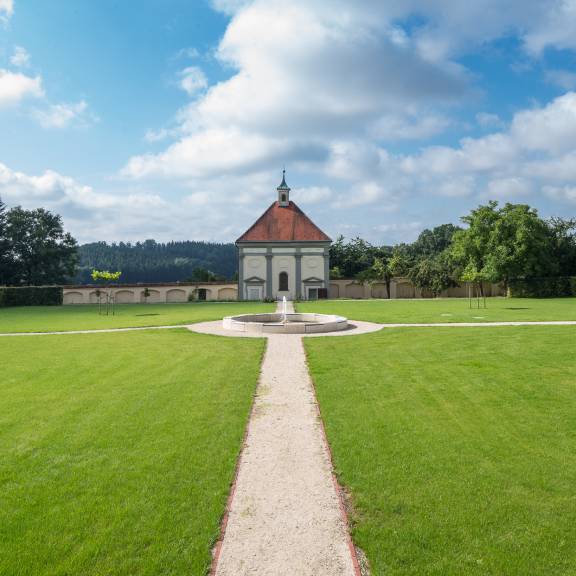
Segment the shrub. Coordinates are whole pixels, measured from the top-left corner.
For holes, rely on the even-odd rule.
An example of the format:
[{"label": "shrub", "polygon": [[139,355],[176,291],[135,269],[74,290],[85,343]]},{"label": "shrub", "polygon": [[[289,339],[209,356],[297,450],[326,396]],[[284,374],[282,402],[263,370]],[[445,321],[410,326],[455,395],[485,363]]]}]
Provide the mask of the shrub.
[{"label": "shrub", "polygon": [[549,277],[545,278],[516,279],[509,282],[508,291],[508,296],[514,297],[537,298],[547,298],[576,296],[576,277]]},{"label": "shrub", "polygon": [[61,305],[63,302],[63,291],[61,287],[0,287],[0,307],[49,305]]}]

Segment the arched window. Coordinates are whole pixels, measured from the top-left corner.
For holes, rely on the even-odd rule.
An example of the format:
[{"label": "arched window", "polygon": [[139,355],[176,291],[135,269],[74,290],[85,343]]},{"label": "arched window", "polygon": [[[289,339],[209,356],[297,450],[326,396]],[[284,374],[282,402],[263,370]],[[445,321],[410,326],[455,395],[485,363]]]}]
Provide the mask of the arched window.
[{"label": "arched window", "polygon": [[279,277],[279,291],[287,291],[289,290],[288,285],[288,276],[287,272],[280,272]]}]

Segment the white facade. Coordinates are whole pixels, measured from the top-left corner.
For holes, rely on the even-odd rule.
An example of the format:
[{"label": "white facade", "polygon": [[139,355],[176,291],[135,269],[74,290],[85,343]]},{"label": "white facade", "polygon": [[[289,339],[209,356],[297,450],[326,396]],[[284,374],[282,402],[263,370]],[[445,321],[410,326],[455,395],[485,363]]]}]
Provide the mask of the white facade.
[{"label": "white facade", "polygon": [[328,289],[329,269],[329,250],[330,242],[269,242],[261,242],[259,246],[249,243],[239,246],[239,298],[245,300],[268,299],[281,299],[284,295],[288,300],[301,299],[316,299],[323,294],[319,290]]}]

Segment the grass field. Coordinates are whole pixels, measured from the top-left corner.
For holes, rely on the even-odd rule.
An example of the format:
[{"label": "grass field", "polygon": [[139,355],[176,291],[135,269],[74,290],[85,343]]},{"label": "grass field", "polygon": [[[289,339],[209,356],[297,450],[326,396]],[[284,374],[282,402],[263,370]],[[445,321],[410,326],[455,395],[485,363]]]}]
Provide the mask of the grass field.
[{"label": "grass field", "polygon": [[450,299],[424,300],[327,300],[312,302],[302,302],[297,304],[297,310],[302,312],[315,311],[321,313],[339,314],[352,319],[382,323],[431,323],[464,322],[517,321],[553,320],[576,320],[576,298],[546,299],[517,299],[495,298],[487,299],[487,309],[470,309],[468,299]]},{"label": "grass field", "polygon": [[[572,575],[576,573],[576,368],[574,357],[575,327],[509,327],[459,330],[393,329],[364,336],[306,339],[305,345],[339,479],[350,490],[355,508],[353,537],[371,561],[373,575],[508,575],[529,576]],[[546,302],[541,309],[558,310],[570,301]],[[359,311],[364,303],[352,304]]]},{"label": "grass field", "polygon": [[274,310],[274,304],[265,304],[254,302],[220,303],[201,302],[201,303],[165,304],[132,304],[116,305],[114,316],[98,315],[98,305],[73,305],[52,307],[47,306],[4,308],[0,309],[0,333],[13,332],[36,332],[82,330],[184,324],[221,319],[225,316],[256,311],[265,312]]},{"label": "grass field", "polygon": [[[13,576],[82,575],[203,575],[210,561],[210,549],[217,535],[255,389],[264,342],[260,339],[233,339],[204,336],[178,329],[169,331],[0,339],[1,376],[0,386],[0,574]],[[72,319],[82,308],[54,310],[61,315],[61,326],[76,327]],[[39,317],[36,326],[49,329]]]}]

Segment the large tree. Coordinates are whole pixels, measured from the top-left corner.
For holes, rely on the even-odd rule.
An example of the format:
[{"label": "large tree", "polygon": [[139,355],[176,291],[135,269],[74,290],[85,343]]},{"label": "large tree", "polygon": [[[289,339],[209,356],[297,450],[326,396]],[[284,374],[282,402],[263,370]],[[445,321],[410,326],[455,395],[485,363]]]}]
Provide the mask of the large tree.
[{"label": "large tree", "polygon": [[560,276],[576,276],[576,219],[572,218],[566,219],[558,217],[553,217],[546,221],[549,239],[551,255],[551,261],[554,265],[554,274]]},{"label": "large tree", "polygon": [[16,207],[6,212],[4,237],[9,246],[8,274],[3,282],[15,285],[38,285],[57,284],[65,282],[67,278],[74,274],[77,261],[77,244],[73,237],[63,229],[61,217],[44,209],[26,210],[20,207]]},{"label": "large tree", "polygon": [[373,265],[376,258],[386,258],[391,251],[389,247],[375,247],[368,242],[358,237],[346,242],[343,236],[339,236],[330,249],[330,261],[332,268],[331,278],[337,277],[352,278],[356,277],[358,273],[368,269]]},{"label": "large tree", "polygon": [[462,219],[469,227],[454,234],[451,252],[454,259],[460,266],[460,279],[479,283],[482,291],[482,282],[502,282],[506,285],[510,279],[543,276],[555,273],[551,255],[550,233],[546,224],[538,215],[537,211],[527,205],[506,203],[501,209],[496,201],[491,201],[486,205],[480,206]]}]

